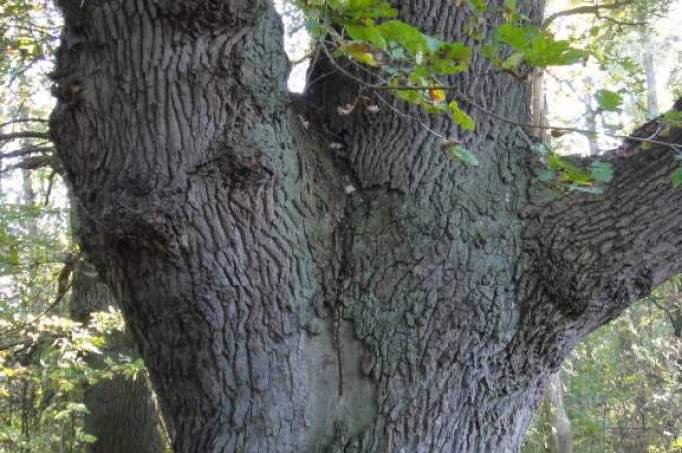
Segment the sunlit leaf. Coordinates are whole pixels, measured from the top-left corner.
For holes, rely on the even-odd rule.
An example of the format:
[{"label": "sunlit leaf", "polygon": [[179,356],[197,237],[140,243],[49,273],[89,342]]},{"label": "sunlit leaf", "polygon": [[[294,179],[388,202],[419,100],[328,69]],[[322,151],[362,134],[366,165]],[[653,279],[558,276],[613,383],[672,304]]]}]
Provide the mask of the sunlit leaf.
[{"label": "sunlit leaf", "polygon": [[622,97],[619,93],[615,92],[605,89],[599,89],[595,94],[595,98],[601,109],[607,111],[618,111],[622,103]]},{"label": "sunlit leaf", "polygon": [[467,130],[474,130],[475,127],[473,119],[467,114],[463,111],[460,108],[456,101],[451,101],[448,105],[453,121],[464,129]]}]

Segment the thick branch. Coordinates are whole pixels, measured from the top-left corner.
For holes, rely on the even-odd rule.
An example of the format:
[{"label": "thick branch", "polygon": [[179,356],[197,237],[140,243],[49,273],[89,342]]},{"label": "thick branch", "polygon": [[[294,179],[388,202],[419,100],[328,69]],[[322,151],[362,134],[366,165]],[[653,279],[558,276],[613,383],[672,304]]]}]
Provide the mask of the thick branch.
[{"label": "thick branch", "polygon": [[[640,145],[627,148],[627,156],[623,156],[623,147],[600,159],[609,159],[614,166],[615,176],[604,194],[599,196],[577,194],[542,207],[530,227],[533,237],[527,244],[543,281],[540,285],[572,326],[584,331],[589,331],[617,315],[633,301],[649,294],[652,289],[682,269],[682,210],[682,189],[672,187],[671,174],[680,164],[671,148],[654,144],[649,150]],[[671,129],[665,141],[682,144],[682,129]]]}]

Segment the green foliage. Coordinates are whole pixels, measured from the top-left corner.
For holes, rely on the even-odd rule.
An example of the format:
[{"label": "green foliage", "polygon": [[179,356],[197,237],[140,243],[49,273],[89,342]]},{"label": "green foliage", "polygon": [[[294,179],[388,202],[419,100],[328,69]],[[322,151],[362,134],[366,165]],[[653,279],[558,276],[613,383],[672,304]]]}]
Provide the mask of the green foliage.
[{"label": "green foliage", "polygon": [[682,167],[677,167],[674,171],[672,175],[672,182],[674,187],[679,187],[682,183]]},{"label": "green foliage", "polygon": [[662,123],[670,127],[682,128],[682,112],[673,110],[670,110],[662,115],[661,118]]},{"label": "green foliage", "polygon": [[50,58],[56,49],[58,30],[58,15],[52,2],[32,0],[2,0],[0,4],[0,46],[3,56],[0,60],[0,76],[10,76],[15,80],[24,75],[30,67]]},{"label": "green foliage", "polygon": [[[70,319],[68,306],[71,269],[78,254],[70,240],[68,211],[63,183],[49,166],[29,172],[11,170],[22,158],[6,158],[7,154],[22,148],[35,147],[49,149],[49,143],[38,138],[0,142],[0,224],[0,452],[22,452],[85,451],[86,445],[97,440],[83,429],[87,410],[83,404],[83,394],[88,385],[120,375],[135,378],[143,368],[141,361],[105,354],[113,337],[120,335],[123,326],[121,313],[115,310],[94,314],[89,321],[81,323]],[[46,122],[11,122],[19,118],[47,118],[50,110],[47,76],[59,32],[59,17],[52,3],[39,0],[0,0],[0,43],[3,55],[0,61],[0,132],[46,132]],[[105,366],[92,367],[86,360],[85,356],[105,356]],[[35,153],[41,157],[50,151]]]},{"label": "green foliage", "polygon": [[[397,12],[386,0],[337,0],[333,1],[311,0],[298,0],[294,3],[302,9],[306,17],[309,30],[320,46],[332,46],[334,58],[345,57],[360,67],[366,66],[372,69],[379,85],[392,89],[399,98],[409,103],[417,105],[429,113],[450,115],[452,121],[466,131],[471,131],[475,127],[473,119],[461,109],[456,96],[449,96],[447,84],[444,79],[468,70],[472,51],[471,47],[461,42],[447,42],[425,34],[415,27],[396,18]],[[572,48],[567,41],[554,40],[548,32],[530,24],[517,15],[515,1],[507,0],[499,11],[508,21],[497,28],[489,45],[487,55],[500,70],[511,70],[522,64],[545,67],[551,65],[570,64],[585,56],[583,52]],[[488,9],[484,2],[473,1],[468,3],[474,17],[485,13]],[[513,48],[516,52],[504,61],[500,61],[499,54],[504,51],[504,46]],[[374,84],[357,79],[361,83]]]},{"label": "green foliage", "polygon": [[[86,355],[102,355],[111,337],[123,330],[123,318],[118,310],[94,314],[86,325],[69,319],[67,307],[69,278],[74,252],[67,236],[68,211],[51,203],[38,205],[33,198],[46,198],[45,173],[38,172],[24,181],[24,191],[17,203],[9,203],[9,195],[0,194],[0,328],[0,451],[58,451],[64,446],[73,451],[83,451],[84,445],[96,439],[84,431],[83,421],[86,411],[82,403],[84,388],[99,381],[118,375],[134,377],[141,371],[142,363],[126,357],[109,358],[105,367],[92,367],[85,359]],[[36,193],[25,191],[40,188]]]},{"label": "green foliage", "polygon": [[617,111],[620,109],[622,102],[622,96],[618,93],[609,90],[603,89],[599,89],[595,94],[595,98],[598,103],[599,107],[603,110],[608,111]]},{"label": "green foliage", "polygon": [[538,169],[536,176],[540,181],[548,184],[557,189],[572,191],[578,191],[598,194],[603,192],[603,185],[609,183],[613,176],[613,169],[611,163],[600,161],[595,161],[591,162],[589,169],[585,169],[568,160],[566,157],[560,155],[545,143],[540,143],[533,149],[543,164],[542,168]]},{"label": "green foliage", "polygon": [[565,40],[555,40],[550,33],[535,26],[523,23],[519,24],[510,22],[499,26],[493,36],[493,46],[497,47],[498,43],[505,44],[513,49],[514,53],[500,64],[506,69],[516,69],[522,62],[532,66],[543,67],[573,64],[586,57],[586,53],[578,49],[573,48],[570,42]]},{"label": "green foliage", "polygon": [[[473,131],[475,127],[474,119],[460,107],[462,101],[447,83],[449,77],[468,70],[473,48],[461,42],[446,42],[423,33],[417,28],[398,19],[396,10],[385,0],[341,1],[299,0],[295,3],[304,11],[309,29],[319,46],[332,47],[335,60],[344,57],[355,65],[359,73],[367,66],[377,82],[367,82],[357,77],[356,82],[372,87],[390,88],[397,97],[431,114],[448,114],[453,122],[463,131]],[[509,72],[518,78],[535,67],[570,65],[587,58],[588,52],[574,48],[572,41],[555,39],[546,29],[534,25],[516,12],[516,1],[507,0],[501,8],[492,8],[493,12],[500,13],[505,20],[488,34],[481,53],[499,72]],[[558,189],[600,193],[613,176],[610,164],[598,162],[586,170],[577,167],[553,152],[541,157],[546,167],[537,177]],[[621,103],[620,94],[607,90],[599,90],[595,96],[603,110],[616,111]],[[449,156],[468,165],[478,165],[478,159],[463,148],[455,146],[448,150]],[[473,17],[481,17],[492,10],[483,2],[472,1],[467,4]],[[483,36],[472,36],[475,42]],[[352,72],[342,71],[353,78]]]},{"label": "green foliage", "polygon": [[[561,375],[565,384],[564,401],[572,425],[573,451],[584,453],[599,453],[628,451],[675,452],[682,433],[682,394],[678,393],[682,380],[682,339],[675,335],[669,315],[682,314],[682,299],[680,280],[677,278],[655,291],[656,304],[643,300],[628,310],[626,315],[601,328],[583,340],[565,363]],[[546,413],[539,413],[528,432],[522,449],[523,453],[544,452],[551,427]]]}]

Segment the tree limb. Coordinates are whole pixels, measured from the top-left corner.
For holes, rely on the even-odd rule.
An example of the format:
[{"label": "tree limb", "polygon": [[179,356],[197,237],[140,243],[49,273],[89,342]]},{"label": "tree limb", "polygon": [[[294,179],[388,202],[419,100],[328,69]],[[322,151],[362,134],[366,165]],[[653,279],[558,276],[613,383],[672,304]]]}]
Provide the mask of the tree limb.
[{"label": "tree limb", "polygon": [[573,15],[592,14],[598,15],[600,10],[611,10],[620,8],[632,4],[632,0],[627,0],[623,1],[618,1],[614,3],[605,5],[599,5],[598,3],[594,5],[586,5],[560,11],[547,17],[543,23],[543,27],[547,28],[552,22],[561,17],[569,16]]},{"label": "tree limb", "polygon": [[[682,189],[673,187],[670,174],[680,165],[673,151],[663,145],[653,145],[650,150],[640,146],[624,157],[616,150],[598,159],[610,161],[614,168],[614,179],[601,196],[574,194],[549,204],[539,203],[529,230],[532,235],[526,246],[540,273],[544,293],[571,322],[572,326],[586,333],[616,316],[634,301],[649,294],[652,290],[682,268],[679,252],[682,248]],[[676,128],[669,132],[669,142],[682,145],[682,129]],[[588,166],[590,159],[583,159]]]}]

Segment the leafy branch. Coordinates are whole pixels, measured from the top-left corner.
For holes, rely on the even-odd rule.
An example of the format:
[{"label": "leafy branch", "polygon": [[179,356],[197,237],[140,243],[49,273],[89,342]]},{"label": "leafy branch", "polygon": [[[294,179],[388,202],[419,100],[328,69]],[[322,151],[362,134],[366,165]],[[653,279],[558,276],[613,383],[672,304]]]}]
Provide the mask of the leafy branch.
[{"label": "leafy branch", "polygon": [[[460,42],[447,42],[425,34],[414,27],[397,19],[397,12],[386,0],[299,0],[295,3],[302,9],[307,18],[308,29],[333,68],[365,89],[377,91],[389,91],[405,102],[419,106],[423,111],[433,114],[448,114],[456,125],[467,132],[475,129],[474,120],[459,106],[463,104],[493,119],[523,128],[606,136],[668,147],[679,152],[680,145],[650,137],[636,137],[571,127],[535,124],[513,120],[486,109],[460,92],[456,86],[445,83],[440,80],[468,71],[472,48]],[[632,0],[625,0],[607,5],[596,5],[576,8],[551,15],[542,27],[535,26],[516,12],[515,1],[506,0],[502,13],[507,20],[492,31],[481,49],[481,54],[498,70],[523,80],[520,71],[524,68],[542,68],[559,65],[570,65],[588,56],[586,52],[571,47],[569,41],[555,40],[545,27],[559,17],[571,14],[599,13],[599,9],[613,9],[630,4]],[[544,153],[542,159],[547,166],[544,176],[546,180],[552,179],[566,184],[573,189],[582,189],[609,181],[612,173],[608,163],[602,163],[589,171],[573,168],[554,153]],[[453,140],[427,128],[430,132],[445,141],[447,155],[475,166],[478,162],[474,155],[462,147],[458,140]],[[620,95],[606,90],[598,90],[596,97],[602,109],[612,111],[620,107]],[[474,14],[482,15],[488,7],[481,2],[470,2],[469,6]],[[347,60],[359,71],[352,71],[339,64],[339,57]],[[393,110],[398,110],[380,97],[381,101]],[[358,72],[367,73],[368,77],[362,77]],[[483,37],[472,37],[480,42]]]}]

